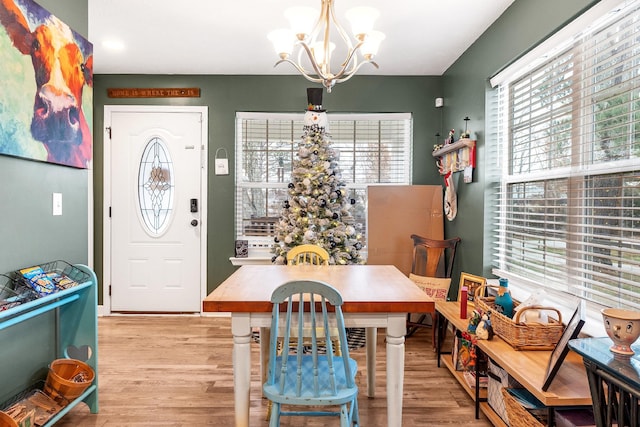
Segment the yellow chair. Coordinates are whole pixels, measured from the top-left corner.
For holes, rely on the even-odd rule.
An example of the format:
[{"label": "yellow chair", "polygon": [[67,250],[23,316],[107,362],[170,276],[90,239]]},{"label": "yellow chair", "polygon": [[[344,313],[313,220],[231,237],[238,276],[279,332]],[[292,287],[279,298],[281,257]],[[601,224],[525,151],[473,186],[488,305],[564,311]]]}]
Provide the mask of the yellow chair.
[{"label": "yellow chair", "polygon": [[303,244],[290,249],[286,255],[287,263],[289,265],[311,264],[314,265],[329,265],[329,261],[330,255],[325,249],[317,245],[309,244]]},{"label": "yellow chair", "polygon": [[[329,265],[329,253],[323,248],[317,245],[306,244],[304,245],[299,245],[291,249],[287,253],[287,265]],[[332,340],[334,349],[337,356],[341,355],[340,348],[340,342],[337,338]],[[332,337],[337,337],[338,331],[334,330],[330,332]],[[306,331],[305,336],[311,336],[311,331]]]},{"label": "yellow chair", "polygon": [[[287,260],[287,265],[293,266],[302,265],[308,265],[329,266],[329,253],[323,248],[317,245],[311,244],[303,244],[290,249],[286,256]],[[339,340],[337,339],[338,335],[338,331],[334,329],[331,333],[333,345],[335,355],[341,355],[341,349]],[[304,330],[304,341],[308,339],[312,334],[312,330]],[[318,329],[318,335],[322,336],[320,329]]]}]

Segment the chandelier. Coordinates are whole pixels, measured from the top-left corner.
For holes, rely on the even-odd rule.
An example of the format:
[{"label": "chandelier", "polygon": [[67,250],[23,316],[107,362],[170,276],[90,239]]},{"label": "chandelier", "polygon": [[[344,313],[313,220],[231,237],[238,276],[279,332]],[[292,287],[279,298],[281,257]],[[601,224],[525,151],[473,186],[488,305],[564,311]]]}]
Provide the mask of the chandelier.
[{"label": "chandelier", "polygon": [[[368,7],[357,7],[347,11],[346,17],[350,21],[354,37],[353,41],[341,25],[336,20],[334,9],[334,0],[321,0],[321,9],[319,17],[315,9],[308,7],[294,7],[286,10],[285,15],[291,24],[291,29],[280,29],[269,33],[268,37],[272,42],[280,58],[274,66],[287,62],[294,66],[307,80],[317,83],[322,83],[329,93],[334,85],[350,79],[364,64],[369,63],[378,68],[373,58],[377,53],[379,45],[385,37],[383,33],[373,30],[373,23],[379,15],[378,10]],[[330,30],[333,26],[346,46],[346,57],[336,71],[332,71],[331,62],[331,56],[336,46],[330,39]],[[307,69],[303,63],[304,52],[306,55],[305,63],[309,62],[312,69]],[[298,46],[296,62],[290,58]]]}]

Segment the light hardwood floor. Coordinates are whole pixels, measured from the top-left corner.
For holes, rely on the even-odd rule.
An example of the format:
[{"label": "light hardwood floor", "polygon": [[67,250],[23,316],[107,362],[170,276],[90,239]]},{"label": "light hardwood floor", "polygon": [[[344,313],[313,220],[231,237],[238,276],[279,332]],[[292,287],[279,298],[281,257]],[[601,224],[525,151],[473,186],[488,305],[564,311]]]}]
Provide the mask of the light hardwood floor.
[{"label": "light hardwood floor", "polygon": [[[99,318],[99,414],[91,414],[85,404],[78,405],[56,425],[65,427],[130,426],[200,426],[204,425],[233,426],[234,419],[232,355],[232,341],[230,329],[230,318],[169,316],[159,317],[113,317]],[[406,352],[403,413],[403,426],[491,426],[485,417],[475,421],[473,402],[445,368],[438,368],[430,343],[431,331],[426,328],[406,340]],[[366,397],[365,348],[351,352],[359,364],[358,383],[360,388],[359,405],[362,426],[386,426],[386,404],[384,330],[380,330],[378,340],[377,379],[376,396],[373,400]],[[265,419],[267,402],[261,398],[258,359],[259,344],[253,343],[252,350],[251,426],[267,426]],[[338,425],[337,419],[285,417],[282,426],[317,426]]]}]

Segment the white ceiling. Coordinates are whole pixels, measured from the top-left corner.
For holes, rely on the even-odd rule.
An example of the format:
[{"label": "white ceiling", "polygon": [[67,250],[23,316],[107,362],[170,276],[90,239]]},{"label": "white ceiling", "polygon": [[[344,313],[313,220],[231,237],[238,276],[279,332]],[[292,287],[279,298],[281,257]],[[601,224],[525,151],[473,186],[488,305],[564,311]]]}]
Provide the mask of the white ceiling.
[{"label": "white ceiling", "polygon": [[[273,29],[288,27],[283,11],[290,6],[304,4],[320,9],[320,0],[88,0],[89,12],[88,27],[89,39],[94,45],[94,74],[222,74],[241,75],[272,74],[298,74],[289,63],[273,67],[278,58],[266,36]],[[391,75],[441,75],[502,13],[515,0],[335,0],[337,20],[349,30],[344,14],[351,7],[369,5],[382,11],[375,27],[387,35],[376,58],[379,69],[365,64],[358,74]],[[116,51],[106,48],[104,42],[114,40],[122,43],[123,49]]]}]

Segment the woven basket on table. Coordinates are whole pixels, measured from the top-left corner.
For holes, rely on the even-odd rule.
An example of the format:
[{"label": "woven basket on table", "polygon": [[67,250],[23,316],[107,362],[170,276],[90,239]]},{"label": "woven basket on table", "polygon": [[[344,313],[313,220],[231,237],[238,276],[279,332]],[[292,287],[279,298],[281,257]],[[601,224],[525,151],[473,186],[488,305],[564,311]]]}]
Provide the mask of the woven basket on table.
[{"label": "woven basket on table", "polygon": [[[499,336],[508,343],[516,350],[553,350],[563,333],[564,327],[560,310],[550,307],[534,306],[524,307],[516,313],[515,320],[510,318],[495,310],[495,297],[484,297],[487,287],[499,288],[498,286],[490,285],[483,285],[476,290],[474,301],[475,306],[483,312],[491,311],[491,323],[494,333]],[[536,310],[554,311],[557,315],[557,320],[549,316],[547,324],[535,323],[520,323],[520,317],[525,311]],[[514,309],[519,305],[519,301],[513,299]]]},{"label": "woven basket on table", "polygon": [[506,388],[502,388],[501,390],[503,397],[510,427],[542,427],[545,425],[537,419],[518,402],[515,399],[507,390]]}]

